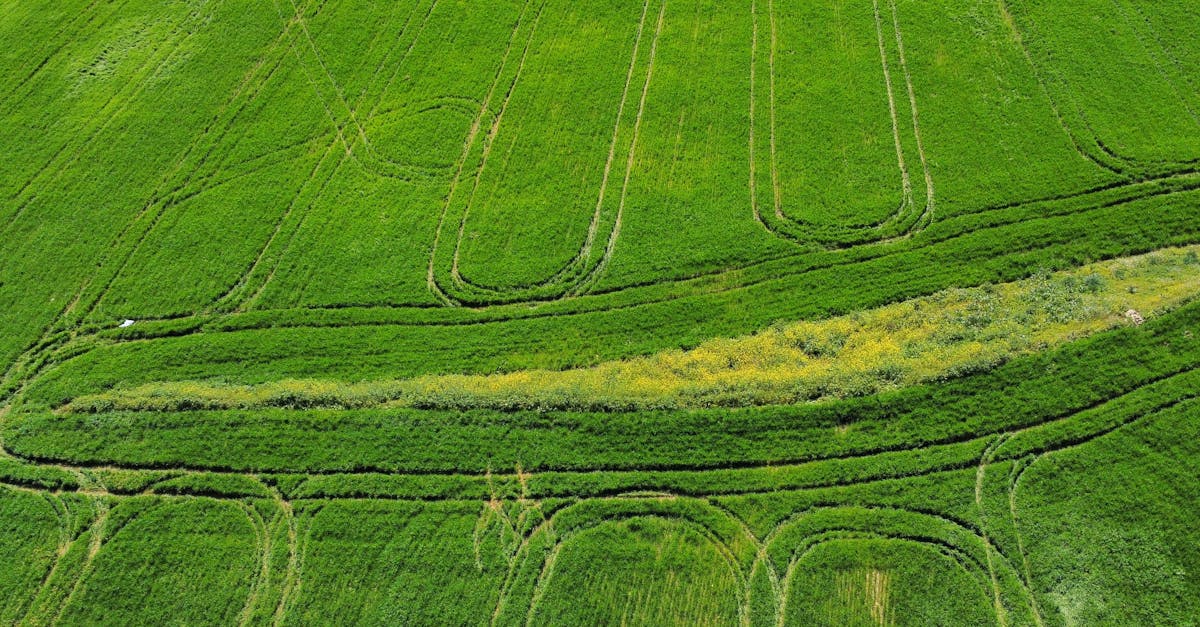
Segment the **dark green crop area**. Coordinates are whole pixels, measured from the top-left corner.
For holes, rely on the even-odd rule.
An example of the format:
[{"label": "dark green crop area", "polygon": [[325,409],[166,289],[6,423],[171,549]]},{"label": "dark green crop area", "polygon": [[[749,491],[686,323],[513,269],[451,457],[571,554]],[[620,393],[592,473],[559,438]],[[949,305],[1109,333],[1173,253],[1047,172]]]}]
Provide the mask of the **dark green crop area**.
[{"label": "dark green crop area", "polygon": [[306,406],[299,402],[245,410],[75,411],[72,400],[159,383],[247,386],[294,379],[352,383],[447,375],[569,369],[751,335],[775,324],[843,316],[956,288],[977,287],[1200,242],[1200,5],[1175,0],[0,0],[0,579],[0,625],[568,624],[573,625],[1197,625],[1200,608],[1200,304],[1195,302],[1008,360],[873,395],[803,404],[609,412]]}]

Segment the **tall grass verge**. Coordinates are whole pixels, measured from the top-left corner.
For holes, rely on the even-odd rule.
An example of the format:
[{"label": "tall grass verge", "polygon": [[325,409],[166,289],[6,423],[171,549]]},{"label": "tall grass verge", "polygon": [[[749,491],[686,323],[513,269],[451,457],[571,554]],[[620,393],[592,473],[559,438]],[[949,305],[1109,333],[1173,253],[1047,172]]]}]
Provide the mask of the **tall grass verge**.
[{"label": "tall grass verge", "polygon": [[769,405],[863,396],[911,385],[954,378],[995,367],[1019,355],[1039,351],[1130,322],[1124,314],[1132,308],[1149,317],[1179,306],[1200,294],[1200,245],[1098,263],[1059,273],[1039,272],[1022,281],[967,289],[951,289],[926,297],[825,320],[780,323],[749,337],[710,340],[691,350],[675,350],[573,370],[531,370],[485,375],[431,375],[408,379],[349,383],[323,380],[285,380],[257,385],[231,385],[216,381],[159,382],[76,398],[61,409],[68,412],[99,412],[125,410],[173,411],[206,409],[406,407],[436,409],[560,410],[636,410]]}]

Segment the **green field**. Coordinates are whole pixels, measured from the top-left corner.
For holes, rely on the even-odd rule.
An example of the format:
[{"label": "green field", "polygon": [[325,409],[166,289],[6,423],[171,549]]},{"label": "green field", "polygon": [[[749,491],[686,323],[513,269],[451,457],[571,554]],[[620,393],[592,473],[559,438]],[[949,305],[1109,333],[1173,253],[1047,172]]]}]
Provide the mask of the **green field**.
[{"label": "green field", "polygon": [[1183,0],[575,0],[0,0],[0,518],[0,625],[293,624],[1200,625],[1200,116],[1200,8]]}]

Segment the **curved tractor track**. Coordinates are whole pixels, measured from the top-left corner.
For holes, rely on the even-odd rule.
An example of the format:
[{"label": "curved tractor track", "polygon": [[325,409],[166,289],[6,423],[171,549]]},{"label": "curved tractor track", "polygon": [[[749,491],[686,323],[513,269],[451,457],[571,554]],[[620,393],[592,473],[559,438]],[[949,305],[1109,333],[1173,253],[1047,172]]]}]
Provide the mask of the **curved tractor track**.
[{"label": "curved tractor track", "polygon": [[[71,568],[73,584],[56,584],[67,595],[38,593],[32,607],[56,616],[87,578],[93,558],[119,530],[105,525],[106,512],[126,500],[161,494],[153,481],[142,491],[124,495],[91,478],[107,468],[153,473],[244,476],[264,486],[262,498],[208,492],[192,496],[170,492],[157,498],[230,500],[240,505],[257,539],[257,573],[250,583],[241,616],[244,624],[269,613],[274,624],[283,621],[299,590],[306,534],[291,511],[295,503],[319,504],[331,500],[455,500],[477,503],[489,512],[507,501],[496,490],[496,481],[520,483],[522,512],[539,510],[542,498],[568,498],[570,504],[509,525],[521,537],[512,554],[493,616],[495,624],[522,622],[533,615],[555,570],[555,556],[579,531],[631,518],[655,517],[692,528],[716,548],[743,592],[738,604],[742,624],[777,624],[786,616],[790,582],[811,552],[825,543],[881,539],[915,544],[953,561],[978,583],[985,597],[993,601],[997,624],[1042,624],[1042,612],[1030,573],[1030,558],[1021,541],[1016,495],[1022,474],[1037,462],[1148,419],[1183,419],[1196,409],[1196,370],[1183,370],[1073,414],[1049,417],[1034,424],[945,444],[961,454],[877,466],[876,460],[896,452],[875,452],[798,463],[797,469],[837,461],[843,467],[827,479],[817,472],[797,481],[786,480],[788,465],[746,468],[734,472],[757,472],[770,468],[773,480],[743,489],[729,489],[727,476],[710,490],[695,489],[696,479],[730,472],[722,468],[675,469],[658,475],[683,479],[692,489],[655,479],[655,470],[596,471],[611,476],[629,475],[633,481],[611,493],[575,491],[570,496],[539,491],[536,472],[476,475],[479,497],[435,497],[407,492],[307,496],[298,484],[289,495],[266,486],[261,475],[187,467],[83,466],[51,461],[25,461],[30,471],[66,473],[76,484],[52,490],[0,481],[11,489],[55,496],[72,492],[88,496],[97,509],[81,535],[64,539],[65,556],[73,544],[87,543],[82,563]],[[972,491],[976,515],[966,520],[938,511],[856,503],[847,490],[883,483],[901,482],[922,477],[962,484]],[[741,518],[725,504],[731,496],[813,494],[817,504],[799,509],[764,529]],[[338,474],[342,483],[390,474],[436,484],[440,475],[368,472]],[[1005,495],[1007,512],[988,511],[983,495],[996,490]],[[753,581],[765,574],[770,597],[766,603],[751,603],[752,595],[764,593]],[[44,589],[63,578],[57,560],[44,579]],[[997,544],[993,539],[998,531],[1016,537],[1016,546]],[[271,548],[279,540],[287,545],[282,554]],[[561,478],[589,473],[554,472]],[[286,554],[281,564],[272,556]]]}]

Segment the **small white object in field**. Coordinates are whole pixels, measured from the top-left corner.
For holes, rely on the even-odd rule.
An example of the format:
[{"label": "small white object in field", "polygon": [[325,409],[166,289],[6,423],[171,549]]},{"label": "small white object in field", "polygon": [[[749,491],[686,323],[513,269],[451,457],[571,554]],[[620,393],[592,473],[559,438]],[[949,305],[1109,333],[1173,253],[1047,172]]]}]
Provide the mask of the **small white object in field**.
[{"label": "small white object in field", "polygon": [[1142,315],[1134,309],[1130,309],[1125,312],[1125,317],[1132,321],[1136,326],[1141,326],[1145,321]]},{"label": "small white object in field", "polygon": [[119,326],[118,328],[126,328],[131,326],[135,324],[135,320],[129,319],[125,319]]}]

